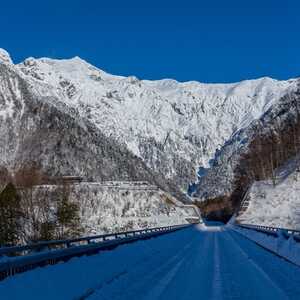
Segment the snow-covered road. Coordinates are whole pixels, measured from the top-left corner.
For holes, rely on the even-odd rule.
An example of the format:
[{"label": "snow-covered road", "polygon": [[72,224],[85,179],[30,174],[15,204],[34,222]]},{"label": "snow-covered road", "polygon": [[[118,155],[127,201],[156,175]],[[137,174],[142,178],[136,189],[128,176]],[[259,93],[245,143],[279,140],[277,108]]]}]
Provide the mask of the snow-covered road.
[{"label": "snow-covered road", "polygon": [[300,299],[300,268],[270,253],[237,233],[223,227],[211,227],[207,230],[200,225],[148,240],[121,246],[114,250],[103,252],[98,255],[73,259],[67,263],[37,269],[0,282],[0,291],[1,299],[57,299],[87,299],[91,300],[134,299],[139,300],[172,299],[240,299],[244,300],[263,299],[281,300],[288,299]]}]

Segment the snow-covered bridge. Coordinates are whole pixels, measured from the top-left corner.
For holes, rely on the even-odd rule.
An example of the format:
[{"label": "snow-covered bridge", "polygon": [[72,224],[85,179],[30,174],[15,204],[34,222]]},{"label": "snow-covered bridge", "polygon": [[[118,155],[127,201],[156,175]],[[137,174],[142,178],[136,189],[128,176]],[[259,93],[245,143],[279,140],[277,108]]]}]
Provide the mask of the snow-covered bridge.
[{"label": "snow-covered bridge", "polygon": [[100,299],[135,299],[139,300],[148,299],[244,299],[270,299],[274,300],[293,299],[300,299],[300,267],[268,251],[229,227],[223,226],[213,226],[196,225],[164,235],[120,246],[111,251],[103,251],[96,255],[73,258],[67,262],[36,269],[7,278],[0,282],[0,299]]}]

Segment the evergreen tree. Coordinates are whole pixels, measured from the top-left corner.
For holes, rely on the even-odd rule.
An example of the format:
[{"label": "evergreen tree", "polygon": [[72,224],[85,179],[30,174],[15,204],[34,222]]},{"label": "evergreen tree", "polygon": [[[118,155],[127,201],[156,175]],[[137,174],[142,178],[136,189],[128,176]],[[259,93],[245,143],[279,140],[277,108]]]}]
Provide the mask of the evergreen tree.
[{"label": "evergreen tree", "polygon": [[69,189],[65,186],[63,186],[61,195],[58,204],[57,208],[56,217],[58,225],[58,238],[64,239],[65,238],[70,238],[78,236],[82,233],[82,229],[80,225],[79,206],[78,204],[70,201],[69,198]]},{"label": "evergreen tree", "polygon": [[21,221],[22,215],[20,202],[20,198],[15,187],[12,183],[9,183],[0,194],[0,245],[12,245],[18,242],[21,226]]},{"label": "evergreen tree", "polygon": [[40,225],[39,240],[47,241],[51,240],[55,238],[55,230],[56,226],[55,222],[47,221],[43,222]]}]

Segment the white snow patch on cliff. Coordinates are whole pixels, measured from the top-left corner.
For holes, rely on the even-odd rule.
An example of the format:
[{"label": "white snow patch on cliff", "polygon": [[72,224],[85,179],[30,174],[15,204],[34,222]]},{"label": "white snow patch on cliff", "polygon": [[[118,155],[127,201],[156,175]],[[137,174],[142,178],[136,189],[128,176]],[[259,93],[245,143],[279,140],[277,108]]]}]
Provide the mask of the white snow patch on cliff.
[{"label": "white snow patch on cliff", "polygon": [[4,63],[13,64],[13,62],[11,58],[9,53],[5,50],[1,48],[0,49],[0,63],[2,62]]}]

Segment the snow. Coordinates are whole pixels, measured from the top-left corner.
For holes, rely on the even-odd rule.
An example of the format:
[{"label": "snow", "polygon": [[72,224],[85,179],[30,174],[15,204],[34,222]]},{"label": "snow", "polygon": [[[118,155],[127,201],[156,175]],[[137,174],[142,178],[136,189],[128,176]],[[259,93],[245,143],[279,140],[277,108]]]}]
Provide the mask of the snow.
[{"label": "snow", "polygon": [[247,197],[249,203],[244,212],[240,214],[237,220],[242,223],[270,226],[300,230],[300,201],[299,197],[300,189],[300,172],[299,174],[300,157],[296,157],[293,159],[289,160],[286,164],[276,171],[276,182],[275,187],[271,180],[265,181],[255,181],[248,192]]},{"label": "snow", "polygon": [[[80,210],[81,225],[84,231],[83,236],[93,235],[97,234],[118,232],[146,228],[184,224],[188,223],[186,219],[195,217],[201,218],[196,208],[192,205],[184,205],[169,194],[146,182],[126,182],[109,181],[105,182],[84,182],[69,185],[70,192],[69,197],[70,201],[78,203]],[[34,188],[34,197],[39,198],[49,197],[55,199],[57,193],[60,187],[56,185],[41,185]],[[42,216],[36,216],[38,219]]]},{"label": "snow", "polygon": [[[78,109],[81,116],[90,120],[107,136],[112,136],[121,143],[125,144],[136,155],[142,158],[152,169],[162,171],[167,178],[181,177],[177,174],[181,168],[175,165],[178,160],[184,161],[190,171],[194,175],[186,174],[184,186],[187,186],[189,180],[196,177],[196,171],[199,166],[208,166],[208,162],[218,145],[222,145],[236,130],[246,126],[254,119],[258,118],[288,90],[294,87],[294,81],[279,81],[269,78],[254,79],[231,84],[207,84],[196,82],[179,82],[169,79],[155,81],[141,80],[133,76],[127,77],[111,75],[93,66],[77,57],[71,59],[57,60],[46,58],[35,59],[30,57],[17,67],[28,76],[27,80],[31,80],[37,92],[42,95],[55,96],[70,107]],[[178,179],[181,186],[184,180]],[[151,149],[146,145],[150,144]]]},{"label": "snow", "polygon": [[[294,103],[299,100],[299,94],[300,80],[296,80],[296,90],[290,89],[287,94],[283,96],[280,100],[274,102],[267,111],[258,119],[252,121],[250,125],[237,131],[222,145],[221,149],[216,150],[214,157],[211,161],[211,167],[205,170],[203,176],[199,177],[195,190],[191,195],[197,197],[196,201],[203,201],[211,199],[228,199],[228,205],[232,196],[237,190],[241,191],[253,180],[250,175],[252,171],[245,168],[244,162],[244,158],[249,156],[254,158],[252,147],[259,139],[258,136],[269,136],[275,132],[279,132],[279,128],[289,128],[290,124],[297,122],[297,107]],[[294,218],[292,215],[297,216],[292,211],[290,219]],[[240,186],[239,180],[245,183]],[[245,180],[240,179],[246,174]],[[291,220],[286,219],[286,222],[290,222]],[[258,211],[261,207],[254,210]]]},{"label": "snow", "polygon": [[13,64],[13,62],[8,52],[5,50],[1,48],[0,49],[0,63]]},{"label": "snow", "polygon": [[[4,119],[14,118],[13,117],[14,113],[16,110],[16,102],[14,101],[10,101],[10,97],[18,101],[22,100],[21,99],[21,95],[20,93],[18,81],[13,78],[9,78],[9,84],[12,89],[13,90],[12,95],[7,95],[7,99],[3,99],[0,104],[0,116]],[[0,95],[4,92],[7,87],[5,84],[0,82]]]},{"label": "snow", "polygon": [[272,234],[268,234],[261,232],[241,227],[232,225],[229,227],[251,240],[266,248],[280,256],[292,262],[300,267],[300,237],[299,235],[296,241],[292,234],[286,237],[282,231],[278,231],[277,235]]},{"label": "snow", "polygon": [[194,81],[186,82],[180,82],[170,79],[152,81],[148,80],[140,80],[134,76],[125,77],[112,75],[95,67],[78,57],[68,59],[30,58],[14,67],[15,71],[28,83],[36,94],[57,107],[68,112],[74,111],[78,120],[87,119],[108,137],[114,139],[120,143],[126,145],[129,150],[144,161],[149,168],[163,175],[182,189],[186,189],[189,183],[195,181],[199,167],[208,167],[214,152],[239,130],[248,126],[253,120],[258,118],[267,111],[270,106],[278,101],[280,97],[296,87],[297,80],[280,81],[267,77],[228,84],[207,84]]},{"label": "snow", "polygon": [[300,292],[300,268],[272,254],[241,235],[223,226],[217,230],[207,230],[202,226],[194,226],[179,231],[151,239],[120,246],[111,251],[104,251],[96,255],[72,259],[68,262],[36,269],[4,280],[0,284],[1,299],[45,299],[67,300],[72,299],[123,299],[155,300],[159,299],[172,300],[209,299],[213,300],[228,299],[241,299],[245,300],[260,299],[272,299],[276,300],[291,299],[297,299]]},{"label": "snow", "polygon": [[[297,88],[297,80],[280,81],[267,77],[228,84],[207,84],[194,81],[184,82],[168,79],[154,81],[140,80],[134,76],[127,77],[111,75],[95,67],[78,57],[60,60],[45,58],[36,59],[31,57],[20,64],[10,66],[35,93],[43,97],[43,101],[47,101],[63,110],[67,112],[74,111],[74,116],[79,124],[83,119],[87,119],[108,137],[125,146],[145,162],[149,168],[169,179],[175,185],[183,189],[195,178],[199,166],[208,167],[214,152],[218,148],[240,132],[241,139],[236,142],[238,148],[248,137],[243,131],[250,123],[259,118],[284,95]],[[177,208],[167,216],[158,211],[161,204],[160,195],[150,196],[148,192],[140,196],[138,192],[133,192],[118,206],[119,191],[112,193],[103,189],[102,199],[86,200],[86,211],[82,213],[91,225],[90,230],[102,231],[106,227],[117,229],[130,225],[133,218],[141,224],[161,223],[166,224],[172,219],[178,221],[183,220],[184,214]],[[274,225],[295,225],[298,214],[297,207],[299,202],[296,193],[289,193],[293,189],[297,191],[298,187],[297,183],[292,184],[292,179],[288,179],[276,191],[267,183],[257,183],[258,190],[262,188],[268,190],[267,201],[252,201],[247,221],[252,222],[269,222],[275,214]],[[19,100],[18,106],[22,107],[21,90],[8,71],[9,80],[0,82],[0,93],[4,95],[0,108],[0,120],[8,118],[14,130],[16,115],[15,99]],[[17,149],[18,141],[11,141],[6,122],[4,124],[2,144],[16,143],[1,150],[1,161],[7,165],[9,153],[13,156],[11,149]],[[225,180],[212,185],[214,190],[228,191],[231,170],[221,170],[220,175]],[[0,50],[0,61],[9,64],[13,63],[5,50]],[[110,212],[104,221],[105,210],[94,209],[91,200],[101,206],[103,202]],[[121,209],[127,203],[134,208],[130,208],[126,217],[119,218]],[[141,216],[137,212],[142,212],[149,203],[154,203],[150,210],[153,215]],[[26,126],[33,128],[35,124],[29,118]],[[290,197],[282,202],[284,190]],[[226,164],[234,149],[224,158]],[[257,219],[260,211],[264,219]],[[210,186],[204,184],[206,193]]]}]

